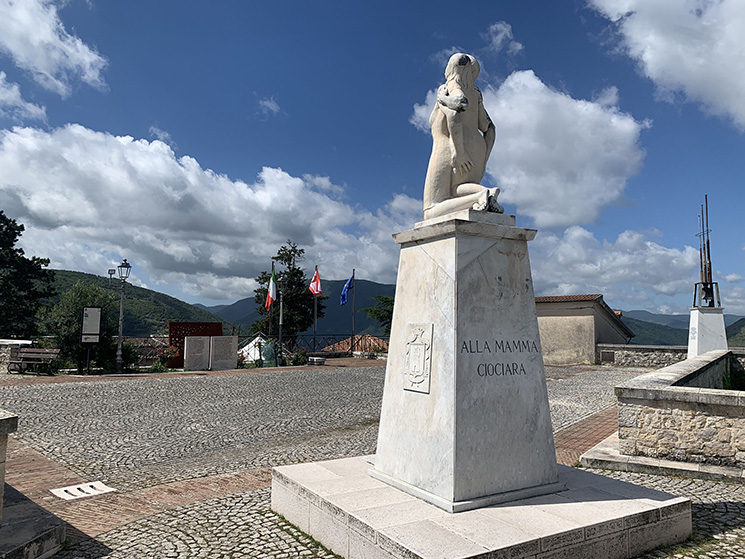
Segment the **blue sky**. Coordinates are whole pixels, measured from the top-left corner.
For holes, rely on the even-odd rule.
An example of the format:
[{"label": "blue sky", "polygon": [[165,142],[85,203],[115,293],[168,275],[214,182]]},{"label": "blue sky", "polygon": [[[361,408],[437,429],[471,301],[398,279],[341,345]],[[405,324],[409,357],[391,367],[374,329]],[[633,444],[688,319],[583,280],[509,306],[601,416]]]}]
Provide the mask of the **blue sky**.
[{"label": "blue sky", "polygon": [[27,253],[52,259],[51,267],[101,274],[126,257],[133,265],[132,281],[191,302],[215,304],[252,296],[256,278],[287,238],[305,248],[308,272],[317,264],[323,279],[345,279],[355,267],[359,278],[394,283],[399,250],[390,235],[421,221],[423,180],[431,147],[427,119],[449,55],[462,50],[479,58],[485,106],[497,126],[497,139],[483,183],[502,187],[501,201],[522,225],[540,230],[529,249],[537,295],[602,293],[613,308],[687,313],[698,272],[697,216],[705,194],[709,195],[713,267],[727,313],[745,314],[745,273],[741,219],[745,165],[745,6],[740,0],[595,0],[471,2],[462,6],[447,2],[416,3],[188,1],[0,0],[0,208],[27,227],[21,242]]}]

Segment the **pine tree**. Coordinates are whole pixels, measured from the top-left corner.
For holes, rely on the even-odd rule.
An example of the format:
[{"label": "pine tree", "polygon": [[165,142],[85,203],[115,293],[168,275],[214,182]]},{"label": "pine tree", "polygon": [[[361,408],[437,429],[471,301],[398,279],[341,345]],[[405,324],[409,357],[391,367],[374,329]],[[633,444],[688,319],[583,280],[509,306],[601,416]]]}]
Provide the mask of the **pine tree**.
[{"label": "pine tree", "polygon": [[[286,245],[282,245],[272,260],[278,265],[275,270],[278,289],[282,291],[283,307],[283,339],[288,340],[294,340],[298,334],[312,328],[313,324],[314,307],[313,296],[309,289],[310,280],[299,266],[298,263],[304,260],[304,249],[298,247],[296,243],[288,240]],[[250,330],[251,333],[261,332],[268,335],[277,336],[279,327],[279,300],[275,301],[268,312],[264,307],[271,271],[264,271],[256,280],[260,286],[255,290],[255,299],[258,313],[262,317],[253,324]],[[324,314],[326,296],[319,295],[317,302],[317,317],[322,318]]]},{"label": "pine tree", "polygon": [[16,244],[25,228],[9,217],[0,209],[0,338],[31,337],[37,333],[37,323],[36,316],[43,300],[54,294],[53,281],[53,272],[44,269],[49,263],[48,259],[36,257],[26,258],[22,248],[17,248]]}]

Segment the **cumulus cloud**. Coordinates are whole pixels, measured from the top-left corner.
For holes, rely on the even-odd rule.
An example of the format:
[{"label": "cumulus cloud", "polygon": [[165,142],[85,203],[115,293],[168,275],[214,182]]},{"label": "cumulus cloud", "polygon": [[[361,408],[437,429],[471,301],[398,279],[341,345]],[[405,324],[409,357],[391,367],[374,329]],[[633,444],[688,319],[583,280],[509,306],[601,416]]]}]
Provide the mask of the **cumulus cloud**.
[{"label": "cumulus cloud", "polygon": [[436,90],[430,90],[426,95],[425,103],[421,104],[415,104],[413,108],[413,112],[409,119],[409,122],[422,132],[429,133],[430,129],[429,119],[436,102]]},{"label": "cumulus cloud", "polygon": [[14,119],[18,121],[31,120],[46,121],[46,111],[45,107],[33,104],[24,100],[21,94],[19,86],[15,83],[8,82],[5,72],[0,71],[0,117],[5,117]]},{"label": "cumulus cloud", "polygon": [[609,90],[596,102],[577,99],[547,86],[531,71],[513,72],[498,88],[487,87],[483,90],[485,107],[497,126],[498,138],[486,170],[493,176],[503,191],[503,201],[517,205],[519,214],[531,216],[538,227],[553,227],[593,223],[606,205],[616,202],[622,195],[628,179],[639,171],[645,154],[639,144],[640,132],[650,124],[636,121],[631,115],[622,112],[611,102],[617,93]]},{"label": "cumulus cloud", "polygon": [[399,196],[375,214],[339,202],[341,189],[324,176],[293,177],[281,169],[264,167],[251,184],[202,168],[193,157],[177,157],[167,144],[94,131],[74,124],[50,131],[20,127],[0,132],[0,207],[27,226],[22,242],[28,253],[50,258],[53,268],[72,269],[101,274],[122,257],[148,270],[153,282],[179,285],[190,294],[218,299],[241,298],[253,291],[253,280],[269,263],[276,250],[290,238],[305,249],[309,260],[323,265],[325,278],[343,278],[355,267],[359,276],[383,282],[394,282],[398,247],[389,237],[394,229],[409,227],[421,214],[421,201]]},{"label": "cumulus cloud", "polygon": [[523,50],[524,46],[520,43],[514,40],[514,38],[511,25],[503,21],[499,21],[489,26],[488,30],[482,36],[486,43],[489,50],[496,54],[506,51],[509,55],[513,55]]},{"label": "cumulus cloud", "polygon": [[0,0],[0,51],[11,58],[18,67],[29,73],[39,85],[64,97],[70,96],[73,81],[79,80],[98,89],[105,89],[105,82],[101,74],[106,65],[106,61],[103,57],[77,37],[68,33],[59,17],[55,0]]},{"label": "cumulus cloud", "polygon": [[660,98],[670,100],[680,93],[689,101],[700,103],[707,113],[730,118],[738,128],[745,129],[745,82],[742,78],[745,71],[745,4],[740,0],[589,0],[587,4],[613,23],[620,42],[620,49],[637,62],[641,72],[655,83]]},{"label": "cumulus cloud", "polygon": [[531,248],[531,258],[536,293],[540,295],[563,295],[583,293],[602,293],[610,304],[616,308],[654,308],[657,298],[668,298],[691,289],[699,266],[699,252],[689,245],[681,249],[667,248],[653,239],[662,235],[657,231],[624,231],[613,241],[599,241],[590,231],[578,226],[568,227],[562,234],[540,231]]}]

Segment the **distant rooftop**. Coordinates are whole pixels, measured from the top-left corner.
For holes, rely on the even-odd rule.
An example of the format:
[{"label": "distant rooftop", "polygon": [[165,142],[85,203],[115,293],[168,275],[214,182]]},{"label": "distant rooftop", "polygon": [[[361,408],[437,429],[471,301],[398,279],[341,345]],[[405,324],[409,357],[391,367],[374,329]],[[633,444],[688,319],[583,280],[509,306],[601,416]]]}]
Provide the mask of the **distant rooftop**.
[{"label": "distant rooftop", "polygon": [[602,299],[602,294],[582,294],[578,295],[547,296],[539,297],[535,297],[535,302],[538,303],[565,302],[588,302],[595,301],[598,299]]}]

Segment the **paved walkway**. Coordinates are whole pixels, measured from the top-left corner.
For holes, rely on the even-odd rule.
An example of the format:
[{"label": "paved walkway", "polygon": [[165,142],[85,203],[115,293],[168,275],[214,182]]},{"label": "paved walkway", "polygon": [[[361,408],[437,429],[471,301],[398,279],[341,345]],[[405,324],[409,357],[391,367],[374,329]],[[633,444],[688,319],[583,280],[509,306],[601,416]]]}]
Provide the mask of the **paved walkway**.
[{"label": "paved walkway", "polygon": [[[222,557],[336,557],[269,511],[270,469],[272,465],[374,453],[384,372],[383,362],[356,360],[331,361],[324,367],[273,370],[108,377],[0,377],[0,407],[17,413],[21,418],[18,434],[10,439],[6,478],[8,483],[68,523],[69,546],[57,558]],[[641,372],[637,369],[577,367],[548,369],[547,377],[558,462],[574,466],[580,454],[612,433],[616,429],[613,386]],[[640,474],[602,473],[693,498],[695,538],[689,547],[662,551],[646,557],[745,557],[745,486]],[[92,480],[104,480],[118,492],[71,501],[61,501],[48,490]]]}]

